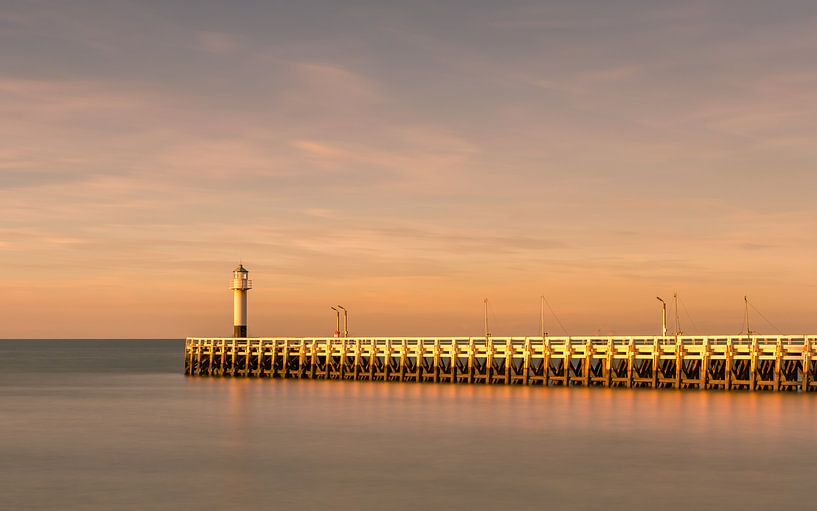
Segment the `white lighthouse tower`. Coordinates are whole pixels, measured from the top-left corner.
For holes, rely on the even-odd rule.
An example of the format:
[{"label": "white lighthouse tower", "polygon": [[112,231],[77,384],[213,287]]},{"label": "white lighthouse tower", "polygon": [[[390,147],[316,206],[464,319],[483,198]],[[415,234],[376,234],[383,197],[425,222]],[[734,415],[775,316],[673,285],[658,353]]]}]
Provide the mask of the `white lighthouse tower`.
[{"label": "white lighthouse tower", "polygon": [[231,285],[234,295],[234,328],[233,337],[240,338],[247,338],[247,291],[252,288],[252,281],[248,279],[248,270],[243,267],[241,263],[233,272],[233,277]]}]

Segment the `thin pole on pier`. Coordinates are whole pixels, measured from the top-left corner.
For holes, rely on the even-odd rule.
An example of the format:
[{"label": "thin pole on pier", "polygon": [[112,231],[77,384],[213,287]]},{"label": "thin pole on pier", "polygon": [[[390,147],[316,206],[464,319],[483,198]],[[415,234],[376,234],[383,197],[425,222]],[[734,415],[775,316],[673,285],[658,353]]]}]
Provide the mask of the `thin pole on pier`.
[{"label": "thin pole on pier", "polygon": [[680,323],[678,305],[678,295],[677,290],[673,296],[674,301],[675,323],[675,335],[677,336],[682,333]]},{"label": "thin pole on pier", "polygon": [[545,299],[544,295],[541,295],[540,300],[540,332],[543,338],[546,336],[545,327],[544,321]]},{"label": "thin pole on pier", "polygon": [[656,297],[658,301],[662,302],[662,337],[665,337],[667,332],[667,311],[666,302],[660,297]]},{"label": "thin pole on pier", "polygon": [[745,320],[746,330],[747,336],[750,336],[752,332],[751,331],[749,321],[749,308],[748,295],[744,295],[745,309]]},{"label": "thin pole on pier", "polygon": [[340,312],[337,308],[333,307],[330,306],[331,309],[336,312],[336,328],[333,336],[335,337],[339,337],[340,335]]},{"label": "thin pole on pier", "polygon": [[343,311],[343,326],[344,324],[343,332],[343,336],[344,338],[348,337],[348,313],[346,309],[340,305],[336,306],[341,310]]},{"label": "thin pole on pier", "polygon": [[486,340],[490,337],[489,325],[488,314],[488,300],[486,297],[484,300],[484,329]]}]

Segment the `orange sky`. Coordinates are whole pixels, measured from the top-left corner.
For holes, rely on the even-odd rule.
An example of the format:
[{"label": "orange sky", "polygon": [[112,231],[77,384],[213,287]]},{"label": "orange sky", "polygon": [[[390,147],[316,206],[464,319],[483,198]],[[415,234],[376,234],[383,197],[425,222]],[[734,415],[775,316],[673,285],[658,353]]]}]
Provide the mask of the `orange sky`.
[{"label": "orange sky", "polygon": [[[399,2],[267,2],[11,2],[0,14],[0,337],[169,337],[227,335],[233,330],[229,274],[240,258],[251,271],[249,329],[252,336],[331,334],[335,319],[328,306],[340,303],[350,309],[352,335],[476,335],[482,331],[482,298],[489,297],[494,335],[536,335],[540,295],[545,294],[570,333],[653,334],[659,327],[658,295],[682,294],[681,324],[688,333],[739,333],[745,293],[773,326],[755,314],[753,328],[765,333],[815,332],[817,140],[817,4],[799,1],[646,2]],[[551,334],[564,333],[549,316]]]}]

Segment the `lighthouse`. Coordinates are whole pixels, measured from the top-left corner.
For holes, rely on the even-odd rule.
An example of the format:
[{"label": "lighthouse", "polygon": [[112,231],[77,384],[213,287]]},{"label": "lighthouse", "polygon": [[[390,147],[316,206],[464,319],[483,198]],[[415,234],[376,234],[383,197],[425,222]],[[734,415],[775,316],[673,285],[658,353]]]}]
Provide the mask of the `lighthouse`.
[{"label": "lighthouse", "polygon": [[233,337],[238,338],[247,338],[247,291],[252,288],[252,281],[248,279],[248,270],[243,267],[241,263],[233,272],[233,277],[230,289],[234,292],[234,328]]}]

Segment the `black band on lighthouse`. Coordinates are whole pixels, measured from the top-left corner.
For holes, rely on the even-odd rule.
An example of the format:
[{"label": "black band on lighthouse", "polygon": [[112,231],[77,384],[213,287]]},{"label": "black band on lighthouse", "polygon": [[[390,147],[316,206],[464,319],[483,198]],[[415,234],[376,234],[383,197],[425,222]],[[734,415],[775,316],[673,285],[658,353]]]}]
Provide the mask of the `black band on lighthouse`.
[{"label": "black band on lighthouse", "polygon": [[234,333],[233,337],[238,338],[246,338],[247,336],[247,329],[246,325],[234,325]]}]

